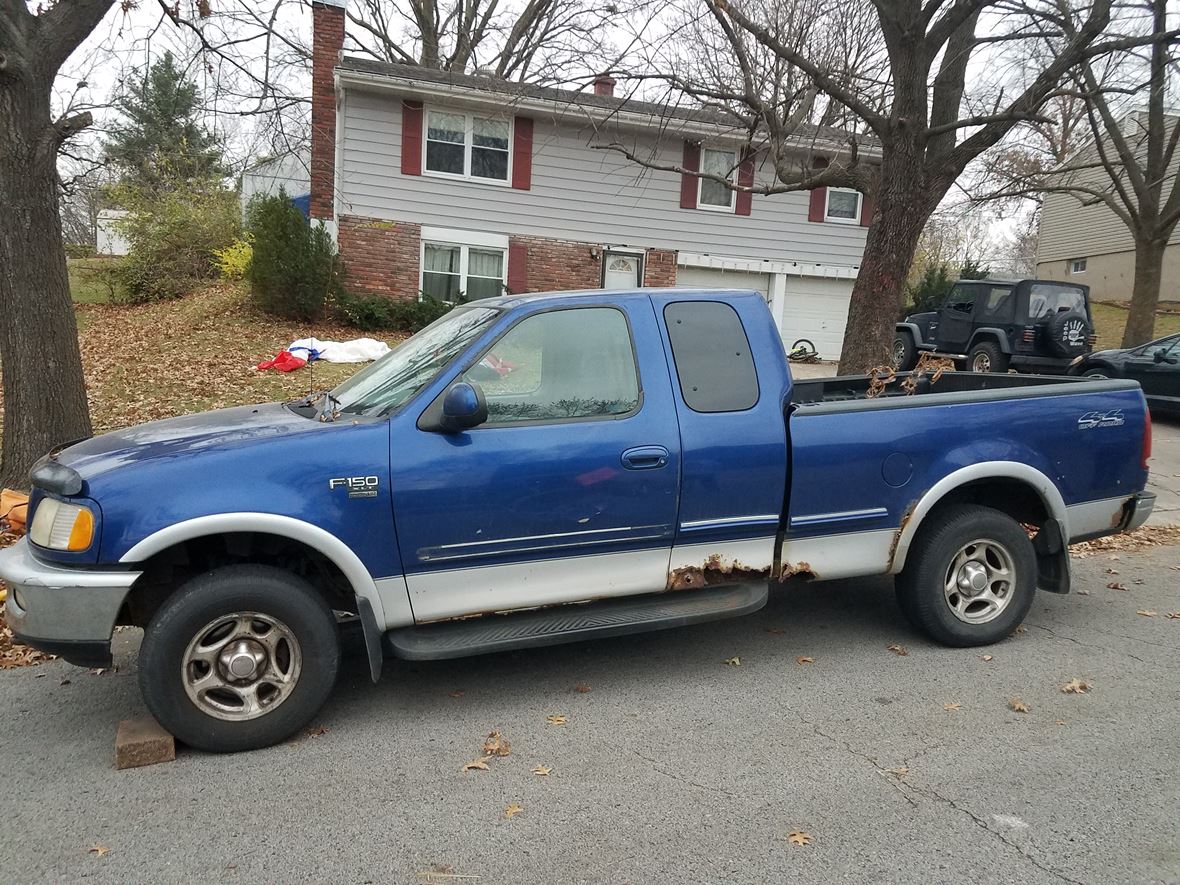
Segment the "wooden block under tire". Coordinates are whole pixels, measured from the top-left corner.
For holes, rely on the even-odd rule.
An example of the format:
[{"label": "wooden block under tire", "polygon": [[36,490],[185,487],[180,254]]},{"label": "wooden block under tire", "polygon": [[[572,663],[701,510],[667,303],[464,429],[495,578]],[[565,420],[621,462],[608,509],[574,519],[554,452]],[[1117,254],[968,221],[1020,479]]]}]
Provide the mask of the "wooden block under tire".
[{"label": "wooden block under tire", "polygon": [[150,716],[119,721],[115,746],[115,756],[116,768],[120,770],[171,761],[175,760],[175,741],[172,735],[165,730]]}]

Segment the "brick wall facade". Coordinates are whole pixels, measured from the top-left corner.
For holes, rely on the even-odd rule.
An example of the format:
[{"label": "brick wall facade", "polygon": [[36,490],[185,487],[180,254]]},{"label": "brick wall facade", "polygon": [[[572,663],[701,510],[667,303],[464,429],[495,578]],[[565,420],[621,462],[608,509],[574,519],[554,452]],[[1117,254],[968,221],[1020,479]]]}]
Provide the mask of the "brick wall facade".
[{"label": "brick wall facade", "polygon": [[371,219],[354,216],[343,216],[339,219],[338,247],[345,266],[347,287],[350,291],[387,296],[396,299],[416,299],[419,292],[419,278],[421,227],[417,224]]},{"label": "brick wall facade", "polygon": [[524,290],[530,292],[570,289],[597,288],[601,286],[601,273],[602,249],[589,244],[535,237],[511,237],[510,250],[522,249],[526,251],[527,285]]},{"label": "brick wall facade", "polygon": [[336,104],[333,73],[344,42],[345,18],[343,7],[319,2],[312,2],[313,30],[310,197],[310,216],[319,219],[331,219],[334,214],[334,193],[336,138]]},{"label": "brick wall facade", "polygon": [[649,287],[670,287],[675,286],[677,277],[677,252],[670,250],[664,250],[650,249],[646,255],[643,285]]}]

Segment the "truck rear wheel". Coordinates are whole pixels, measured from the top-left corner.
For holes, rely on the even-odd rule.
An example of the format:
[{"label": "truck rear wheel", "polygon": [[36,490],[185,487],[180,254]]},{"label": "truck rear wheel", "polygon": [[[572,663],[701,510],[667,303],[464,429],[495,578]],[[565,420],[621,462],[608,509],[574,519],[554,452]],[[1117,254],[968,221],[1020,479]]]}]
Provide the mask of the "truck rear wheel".
[{"label": "truck rear wheel", "polygon": [[910,550],[905,568],[895,581],[899,605],[912,624],[940,643],[958,647],[985,645],[1004,639],[1023,621],[1034,599],[1037,568],[1034,549],[1025,529],[1011,517],[990,507],[964,505],[942,510],[929,517],[938,520],[923,527]]},{"label": "truck rear wheel", "polygon": [[262,748],[283,740],[307,724],[327,699],[337,678],[340,650],[335,617],[325,601],[305,580],[271,566],[234,564],[190,579],[162,604],[147,626],[139,657],[139,684],[146,704],[162,726],[187,745],[211,752],[232,752]]}]

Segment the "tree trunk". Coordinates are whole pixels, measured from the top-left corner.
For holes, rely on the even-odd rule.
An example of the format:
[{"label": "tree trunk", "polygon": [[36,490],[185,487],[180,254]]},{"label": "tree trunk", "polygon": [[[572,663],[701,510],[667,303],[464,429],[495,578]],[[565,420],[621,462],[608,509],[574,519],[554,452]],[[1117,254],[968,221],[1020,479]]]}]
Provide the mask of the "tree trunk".
[{"label": "tree trunk", "polygon": [[1159,297],[1165,248],[1168,238],[1143,237],[1136,235],[1134,280],[1129,313],[1122,341],[1122,348],[1134,347],[1149,341],[1154,337],[1155,314]]},{"label": "tree trunk", "polygon": [[4,210],[0,218],[0,359],[3,365],[4,422],[0,458],[0,486],[27,488],[30,464],[55,445],[91,434],[91,429],[74,314],[69,287],[59,211],[55,136],[50,119],[50,84],[32,84],[26,80],[0,80],[0,206]]},{"label": "tree trunk", "polygon": [[873,368],[890,364],[890,350],[903,299],[905,284],[924,225],[942,194],[933,195],[920,171],[920,160],[911,163],[889,158],[888,151],[883,161],[875,209],[867,235],[865,248],[857,278],[853,288],[838,370],[839,374],[862,374]]}]

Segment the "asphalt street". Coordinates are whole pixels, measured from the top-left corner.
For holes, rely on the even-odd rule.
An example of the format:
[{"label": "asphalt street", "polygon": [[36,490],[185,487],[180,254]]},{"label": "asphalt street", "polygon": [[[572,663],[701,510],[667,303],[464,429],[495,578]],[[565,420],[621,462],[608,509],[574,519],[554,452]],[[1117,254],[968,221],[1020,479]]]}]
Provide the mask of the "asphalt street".
[{"label": "asphalt street", "polygon": [[[905,625],[884,580],[784,586],[762,612],[742,619],[642,636],[441,663],[388,662],[380,685],[369,683],[360,658],[350,659],[335,697],[310,732],[266,751],[218,757],[184,750],[173,763],[120,772],[112,767],[116,722],[144,713],[135,685],[135,631],[119,634],[118,671],[99,675],[58,662],[0,674],[0,741],[7,801],[0,829],[0,868],[6,881],[523,883],[840,882],[1136,883],[1180,881],[1180,620],[1165,615],[1180,610],[1180,547],[1159,547],[1141,554],[1102,554],[1075,561],[1076,595],[1040,595],[1023,631],[991,648],[954,650],[933,645]],[[493,729],[511,743],[511,754],[464,773]],[[1083,695],[1061,692],[1073,678],[1092,684]],[[809,845],[787,841],[792,832],[807,834]]]}]

